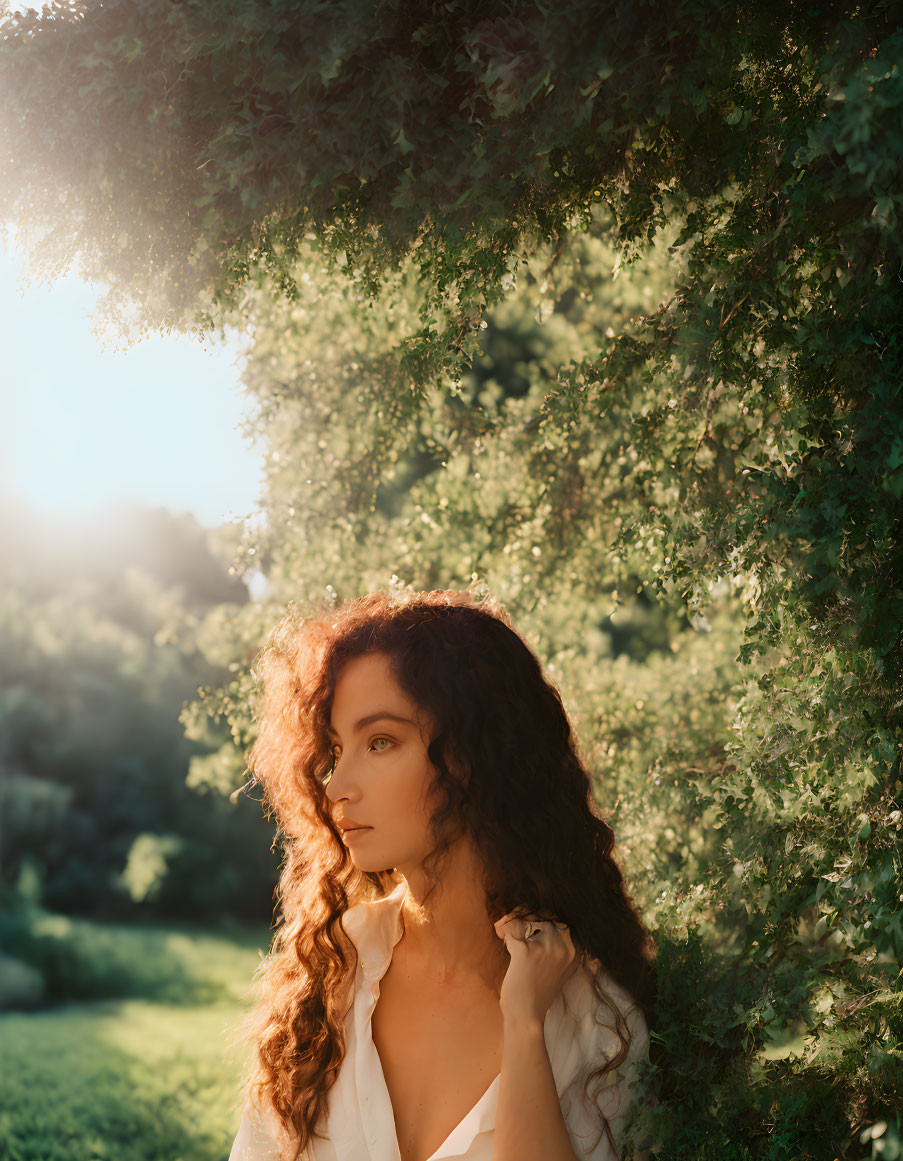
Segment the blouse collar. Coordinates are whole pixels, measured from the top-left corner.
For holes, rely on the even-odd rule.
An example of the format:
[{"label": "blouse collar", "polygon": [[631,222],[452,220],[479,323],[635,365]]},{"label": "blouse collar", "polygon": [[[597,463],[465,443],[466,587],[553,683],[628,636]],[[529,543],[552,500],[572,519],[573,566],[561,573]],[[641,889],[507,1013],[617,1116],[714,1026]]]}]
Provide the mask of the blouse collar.
[{"label": "blouse collar", "polygon": [[[378,899],[353,905],[343,916],[344,929],[357,950],[360,979],[359,1003],[355,1005],[355,1022],[361,1043],[373,1041],[366,1029],[379,993],[379,981],[388,969],[394,949],[403,932],[402,906],[407,890],[407,884],[401,881],[389,894]],[[569,978],[547,1012],[544,1024],[544,1035],[559,1096],[580,1076],[579,1041],[574,1034],[582,1020],[593,1024],[592,1010],[597,1002],[588,976],[582,968]],[[499,1079],[497,1075],[482,1096],[429,1161],[465,1156],[476,1136],[494,1127],[498,1101]]]},{"label": "blouse collar", "polygon": [[[358,1085],[365,1086],[372,1081],[375,1050],[369,1052],[372,1040],[365,1027],[369,1022],[379,990],[378,983],[387,970],[395,947],[403,931],[401,912],[407,886],[403,881],[388,895],[374,901],[355,904],[343,916],[345,930],[357,949],[361,975],[360,998],[355,1017],[359,1042]],[[488,1088],[428,1161],[466,1156],[476,1136],[494,1128],[498,1102],[499,1077],[495,1076]],[[381,1111],[385,1113],[380,1139],[386,1140],[395,1133],[388,1128],[390,1120],[388,1097],[386,1092],[386,1101],[375,1110],[370,1110],[370,1117],[378,1118]],[[394,1159],[397,1144],[393,1144],[385,1155]]]},{"label": "blouse collar", "polygon": [[391,961],[394,948],[402,934],[401,908],[406,892],[406,884],[402,881],[387,895],[377,900],[355,904],[343,916],[344,929],[357,950],[359,966],[366,984],[372,984],[384,975]]}]

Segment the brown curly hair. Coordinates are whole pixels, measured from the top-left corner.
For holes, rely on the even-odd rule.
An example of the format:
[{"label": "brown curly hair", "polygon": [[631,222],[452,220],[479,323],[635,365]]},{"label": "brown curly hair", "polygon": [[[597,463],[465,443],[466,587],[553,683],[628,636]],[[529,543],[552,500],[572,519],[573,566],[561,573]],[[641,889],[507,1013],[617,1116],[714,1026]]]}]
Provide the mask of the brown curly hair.
[{"label": "brown curly hair", "polygon": [[[649,1021],[653,994],[652,941],[629,898],[613,854],[614,832],[595,810],[590,781],[557,690],[544,678],[539,660],[515,631],[501,606],[465,591],[415,592],[397,589],[369,594],[307,617],[291,606],[255,662],[258,682],[257,739],[248,754],[249,767],[279,825],[285,854],[277,895],[281,913],[269,954],[262,967],[260,998],[249,1024],[257,1049],[250,1089],[269,1102],[301,1154],[318,1131],[345,1055],[344,1022],[350,998],[357,956],[341,920],[350,905],[383,897],[401,881],[395,871],[365,872],[354,866],[335,824],[325,790],[333,759],[328,729],[337,675],[346,660],[375,651],[387,655],[398,683],[439,725],[428,751],[436,782],[437,802],[430,824],[435,842],[427,872],[447,849],[450,834],[465,826],[483,859],[489,921],[511,912],[566,923],[600,998],[615,1018],[622,1049],[587,1078],[583,1091],[625,1060],[631,1036],[619,1010],[604,990],[603,971],[631,994]],[[610,1128],[600,1109],[601,1125],[614,1145]]]}]

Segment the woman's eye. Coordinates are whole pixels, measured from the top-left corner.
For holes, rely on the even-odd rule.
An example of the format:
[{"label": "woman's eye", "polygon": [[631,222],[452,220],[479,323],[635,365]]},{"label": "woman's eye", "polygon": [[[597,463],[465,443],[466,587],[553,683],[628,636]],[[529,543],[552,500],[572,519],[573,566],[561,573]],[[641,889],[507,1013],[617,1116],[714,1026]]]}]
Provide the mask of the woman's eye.
[{"label": "woman's eye", "polygon": [[[374,740],[371,743],[371,747],[377,747],[378,743],[385,742],[387,747],[393,744],[391,740],[387,738],[381,737],[372,739]],[[384,752],[384,749],[376,751],[379,752]]]}]

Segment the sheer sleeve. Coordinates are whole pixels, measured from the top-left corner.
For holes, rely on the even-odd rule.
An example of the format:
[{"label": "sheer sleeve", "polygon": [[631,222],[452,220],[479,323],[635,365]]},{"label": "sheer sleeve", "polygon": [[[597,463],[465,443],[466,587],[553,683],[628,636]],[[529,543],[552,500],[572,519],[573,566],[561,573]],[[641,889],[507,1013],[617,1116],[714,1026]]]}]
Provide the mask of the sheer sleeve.
[{"label": "sheer sleeve", "polygon": [[[585,1055],[580,1077],[569,1090],[567,1102],[562,1101],[562,1107],[574,1151],[579,1161],[619,1161],[619,1152],[613,1150],[599,1113],[604,1114],[619,1151],[633,1100],[632,1087],[639,1063],[648,1058],[649,1032],[640,1007],[632,1004],[620,1010],[631,1036],[626,1058],[620,1065],[589,1085],[589,1098],[583,1094],[583,1086],[587,1077],[607,1059],[618,1052],[620,1040],[615,1031],[613,1018],[599,1024],[595,1020],[584,1025],[582,1037]],[[636,1161],[646,1157],[644,1152],[636,1157]],[[597,1089],[595,1100],[590,1100]]]},{"label": "sheer sleeve", "polygon": [[268,1116],[259,1110],[255,1103],[249,1097],[245,1100],[240,1125],[229,1156],[229,1161],[284,1161],[280,1142],[282,1138],[272,1116]]},{"label": "sheer sleeve", "polygon": [[[638,1007],[633,1007],[624,1014],[631,1039],[626,1060],[606,1078],[609,1082],[599,1095],[596,1103],[607,1119],[616,1143],[620,1147],[629,1112],[633,1103],[633,1085],[639,1064],[648,1058],[649,1034],[644,1016]],[[604,1133],[599,1145],[589,1156],[588,1161],[608,1161],[613,1156],[607,1137]]]}]

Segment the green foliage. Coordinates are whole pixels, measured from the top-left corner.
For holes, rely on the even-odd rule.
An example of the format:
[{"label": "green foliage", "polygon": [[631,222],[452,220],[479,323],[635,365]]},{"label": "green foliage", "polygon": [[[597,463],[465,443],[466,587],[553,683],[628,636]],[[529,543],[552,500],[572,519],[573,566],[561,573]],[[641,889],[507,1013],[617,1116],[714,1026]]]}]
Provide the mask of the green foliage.
[{"label": "green foliage", "polygon": [[[903,443],[900,234],[903,35],[888,4],[593,5],[470,5],[238,3],[226,21],[211,0],[165,9],[142,0],[8,18],[2,44],[5,151],[14,161],[0,192],[0,214],[16,218],[39,270],[51,272],[79,254],[84,272],[112,286],[109,308],[122,324],[136,295],[135,326],[244,324],[255,339],[244,378],[256,408],[249,429],[269,447],[265,525],[237,545],[238,572],[262,566],[271,583],[271,606],[235,618],[232,681],[210,689],[183,715],[189,733],[215,755],[192,768],[197,785],[222,786],[241,772],[227,749],[254,736],[248,657],[288,599],[307,607],[383,585],[445,586],[484,582],[502,599],[561,686],[659,944],[663,986],[655,1028],[662,1051],[647,1079],[659,1091],[651,1128],[665,1157],[854,1160],[896,1154],[903,1094],[900,1011],[903,622]],[[25,736],[37,710],[20,694],[8,706],[12,736]],[[220,611],[203,647],[222,658]]]},{"label": "green foliage", "polygon": [[158,897],[169,871],[172,860],[184,849],[184,842],[176,835],[143,834],[137,836],[131,846],[126,864],[122,872],[122,881],[132,899],[137,903]]},{"label": "green foliage", "polygon": [[5,558],[0,596],[0,803],[2,875],[7,885],[19,881],[24,867],[33,878],[32,899],[55,909],[86,913],[123,912],[135,902],[158,914],[260,911],[272,889],[273,869],[262,842],[264,831],[251,803],[234,804],[185,783],[193,759],[204,759],[211,747],[186,740],[177,720],[184,703],[197,695],[199,682],[228,674],[227,663],[204,658],[194,639],[200,619],[211,607],[211,597],[223,602],[244,592],[212,554],[195,525],[191,542],[185,521],[165,518],[164,513],[133,515],[116,551],[94,556],[62,539],[55,555],[42,555],[34,527],[6,541],[19,549]]},{"label": "green foliage", "polygon": [[254,949],[268,943],[268,932],[238,934],[230,929],[204,934],[172,927],[111,925],[54,914],[27,905],[7,895],[0,913],[0,943],[5,955],[38,971],[43,981],[43,990],[33,1001],[48,1004],[129,997],[164,1003],[187,1005],[244,1000],[259,954]]}]

